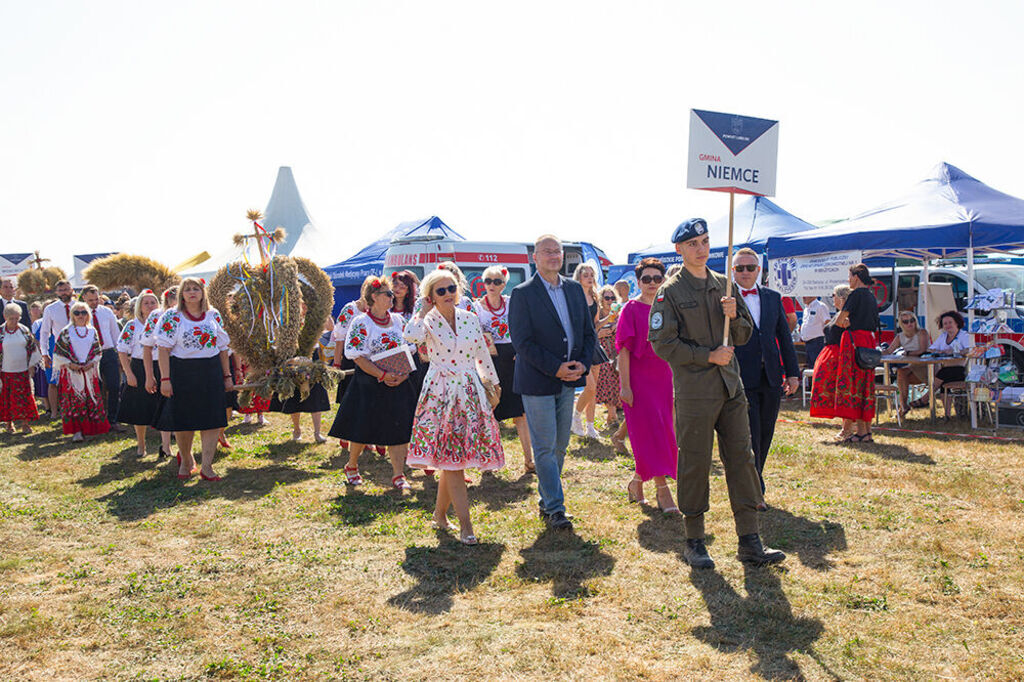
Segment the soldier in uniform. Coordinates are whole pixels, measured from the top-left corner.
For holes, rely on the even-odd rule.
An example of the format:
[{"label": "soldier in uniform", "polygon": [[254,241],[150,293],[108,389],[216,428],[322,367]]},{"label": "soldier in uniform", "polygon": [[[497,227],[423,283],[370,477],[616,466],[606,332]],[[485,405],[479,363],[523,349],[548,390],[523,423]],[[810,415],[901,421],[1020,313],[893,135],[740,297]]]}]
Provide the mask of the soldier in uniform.
[{"label": "soldier in uniform", "polygon": [[676,433],[678,450],[678,504],[684,516],[686,543],[684,558],[694,568],[712,568],[714,564],[705,547],[704,514],[709,510],[709,478],[713,437],[716,432],[739,541],[737,559],[756,564],[776,563],[786,558],[782,552],[761,546],[756,506],[763,500],[753,455],[745,395],[733,346],[721,344],[726,318],[730,319],[729,340],[742,345],[752,336],[753,322],[743,301],[725,296],[727,279],[705,267],[710,252],[706,221],[696,218],[678,225],[671,239],[683,260],[683,269],[665,282],[659,291],[651,310],[649,338],[656,353],[670,364],[674,379]]}]

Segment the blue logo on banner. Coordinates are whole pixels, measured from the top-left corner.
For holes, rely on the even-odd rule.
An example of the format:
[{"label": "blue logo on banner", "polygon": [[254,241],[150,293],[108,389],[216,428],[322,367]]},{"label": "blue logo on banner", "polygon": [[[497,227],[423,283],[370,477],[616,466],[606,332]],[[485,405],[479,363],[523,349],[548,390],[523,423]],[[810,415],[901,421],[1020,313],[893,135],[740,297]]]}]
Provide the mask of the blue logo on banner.
[{"label": "blue logo on banner", "polygon": [[772,261],[773,274],[777,282],[780,293],[787,295],[791,294],[796,288],[798,276],[797,266],[795,258],[789,257]]},{"label": "blue logo on banner", "polygon": [[694,112],[723,143],[736,156],[771,128],[778,123],[777,121],[694,109]]}]

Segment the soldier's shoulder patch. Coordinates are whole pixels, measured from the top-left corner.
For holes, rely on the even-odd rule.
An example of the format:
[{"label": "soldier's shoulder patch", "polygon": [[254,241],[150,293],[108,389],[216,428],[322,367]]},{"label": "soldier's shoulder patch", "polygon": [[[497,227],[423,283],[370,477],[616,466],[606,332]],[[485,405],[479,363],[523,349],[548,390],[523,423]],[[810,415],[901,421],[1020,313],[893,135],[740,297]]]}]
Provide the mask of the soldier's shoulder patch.
[{"label": "soldier's shoulder patch", "polygon": [[663,302],[664,300],[664,294],[660,292],[656,298],[657,303],[658,302]]},{"label": "soldier's shoulder patch", "polygon": [[663,322],[663,317],[661,312],[654,312],[651,317],[650,324],[651,328],[657,330],[662,328]]}]

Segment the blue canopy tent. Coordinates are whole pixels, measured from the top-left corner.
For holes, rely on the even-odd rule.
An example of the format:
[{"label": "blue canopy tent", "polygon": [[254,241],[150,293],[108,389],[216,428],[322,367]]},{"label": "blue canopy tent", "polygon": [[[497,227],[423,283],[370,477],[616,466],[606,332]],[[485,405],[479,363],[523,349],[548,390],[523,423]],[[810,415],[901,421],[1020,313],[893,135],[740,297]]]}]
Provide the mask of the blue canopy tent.
[{"label": "blue canopy tent", "polygon": [[403,222],[347,259],[336,264],[323,268],[335,286],[335,315],[345,303],[358,297],[360,285],[368,275],[379,275],[383,271],[385,254],[391,242],[397,238],[417,236],[438,235],[447,239],[463,240],[465,239],[435,215],[425,219]]},{"label": "blue canopy tent", "polygon": [[967,256],[968,299],[974,296],[974,253],[1004,253],[1024,247],[1024,200],[993,189],[949,163],[939,163],[927,177],[901,196],[851,218],[811,231],[769,238],[766,249],[769,259],[855,250],[863,251],[863,258],[910,258],[924,260],[923,280],[927,282],[927,265],[929,259]]},{"label": "blue canopy tent", "polygon": [[[812,229],[816,227],[789,213],[767,198],[757,196],[740,203],[735,209],[734,220],[734,249],[749,247],[762,254],[766,242],[771,236],[788,234]],[[728,247],[728,214],[709,224],[711,251],[707,266],[718,272],[724,272]],[[635,263],[645,257],[657,257],[667,264],[681,262],[681,258],[676,252],[673,243],[665,243],[628,254],[629,263]]]}]

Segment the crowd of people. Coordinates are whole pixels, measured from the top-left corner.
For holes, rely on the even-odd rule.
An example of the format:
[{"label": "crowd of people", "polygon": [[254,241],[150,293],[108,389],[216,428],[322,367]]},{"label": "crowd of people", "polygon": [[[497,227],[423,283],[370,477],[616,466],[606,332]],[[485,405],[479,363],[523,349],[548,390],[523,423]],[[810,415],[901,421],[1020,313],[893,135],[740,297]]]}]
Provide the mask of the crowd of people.
[{"label": "crowd of people", "polygon": [[[345,372],[334,399],[338,407],[328,432],[347,453],[345,484],[363,485],[359,459],[369,449],[389,458],[395,491],[409,491],[408,469],[439,477],[433,524],[448,530],[453,509],[462,543],[478,544],[470,513],[466,470],[494,471],[506,465],[498,423],[511,419],[523,452],[523,474],[537,476],[540,516],[552,529],[572,529],[561,480],[571,433],[586,439],[602,438],[596,413],[604,411],[603,427],[617,451],[631,451],[635,465],[624,491],[627,501],[646,505],[645,485],[653,482],[653,503],[665,514],[682,515],[686,540],[685,559],[696,568],[714,566],[704,541],[704,515],[708,510],[712,442],[717,436],[743,561],[772,564],[785,556],[761,544],[757,512],[765,510],[765,468],[783,395],[799,390],[800,372],[793,343],[795,316],[780,294],[761,285],[760,257],[748,248],[736,252],[731,275],[737,295],[726,294],[732,283],[706,267],[710,247],[705,221],[696,218],[679,225],[672,237],[682,262],[669,269],[657,258],[645,258],[634,266],[639,294],[631,298],[628,283],[599,287],[593,266],[580,264],[570,279],[561,275],[563,251],[557,236],[543,235],[534,246],[535,276],[508,292],[508,269],[495,265],[482,272],[483,295],[474,301],[465,276],[453,262],[442,263],[421,282],[410,270],[365,278],[358,299],[343,305],[337,318],[327,320],[313,358]],[[0,421],[27,434],[38,417],[37,399],[74,442],[133,426],[138,457],[145,457],[147,431],[160,432],[159,458],[170,457],[174,439],[177,479],[221,480],[213,465],[218,447],[230,448],[224,429],[239,406],[235,385],[244,381],[246,359],[235,353],[218,311],[210,307],[204,281],[188,278],[159,296],[149,290],[113,303],[89,285],[75,297],[69,282],[60,281],[48,306],[17,301],[11,279],[0,281],[4,319]],[[878,315],[867,267],[858,264],[834,295],[835,317],[821,301],[807,298],[800,333],[813,371],[811,416],[843,419],[841,441],[871,441],[875,372],[858,366],[856,349],[877,347]],[[887,350],[909,353],[963,351],[969,343],[960,315],[952,311],[939,318],[944,334],[933,343],[911,312],[899,315],[900,332]],[[241,411],[260,422],[265,411],[291,415],[294,441],[302,438],[300,415],[311,415],[314,441],[322,444],[320,417],[332,408],[327,390],[317,383],[305,398],[254,400]],[[906,402],[907,387],[918,380],[909,366],[897,370],[905,410],[920,404]],[[964,379],[962,366],[941,369],[934,385]],[[193,452],[195,432],[200,434],[198,453]]]}]

